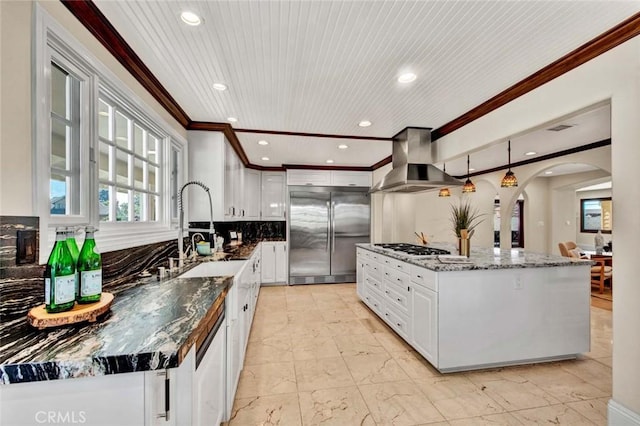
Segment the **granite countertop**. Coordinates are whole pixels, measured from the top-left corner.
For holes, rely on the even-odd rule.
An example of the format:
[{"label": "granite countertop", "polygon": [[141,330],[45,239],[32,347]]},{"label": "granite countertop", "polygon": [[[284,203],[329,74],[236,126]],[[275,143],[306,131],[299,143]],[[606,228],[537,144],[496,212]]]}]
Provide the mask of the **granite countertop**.
[{"label": "granite countertop", "polygon": [[[357,244],[358,247],[438,272],[453,271],[502,269],[530,268],[576,266],[582,266],[596,264],[589,260],[582,260],[515,249],[505,250],[491,248],[471,247],[471,255],[468,260],[472,263],[443,263],[436,258],[422,258],[410,256],[400,252],[383,249],[371,244]],[[457,249],[451,244],[437,244],[427,246],[448,250],[453,254],[457,254]]]},{"label": "granite countertop", "polygon": [[177,367],[192,346],[201,342],[203,337],[224,309],[223,301],[234,277],[175,278],[160,281],[150,278],[136,286],[118,293],[109,312],[92,324],[85,323],[39,331],[27,324],[26,318],[4,321],[0,326],[0,384],[62,379],[161,369]]}]

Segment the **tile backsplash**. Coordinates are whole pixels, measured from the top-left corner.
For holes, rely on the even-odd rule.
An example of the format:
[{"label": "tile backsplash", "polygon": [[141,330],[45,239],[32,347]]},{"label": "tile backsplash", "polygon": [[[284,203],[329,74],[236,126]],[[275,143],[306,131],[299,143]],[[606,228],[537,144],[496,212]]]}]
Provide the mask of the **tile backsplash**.
[{"label": "tile backsplash", "polygon": [[[263,240],[270,240],[274,239],[281,240],[286,240],[286,221],[240,221],[236,222],[214,222],[214,226],[217,235],[222,236],[225,240],[225,244],[230,243],[230,231],[242,232],[243,241],[248,242],[253,242]],[[189,222],[189,228],[208,229],[210,222]],[[208,241],[208,235],[204,236]]]}]

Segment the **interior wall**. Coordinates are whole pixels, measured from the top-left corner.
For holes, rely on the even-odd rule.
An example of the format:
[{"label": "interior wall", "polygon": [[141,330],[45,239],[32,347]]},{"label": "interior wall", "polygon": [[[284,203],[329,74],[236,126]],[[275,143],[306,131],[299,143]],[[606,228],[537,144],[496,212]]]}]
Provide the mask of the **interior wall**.
[{"label": "interior wall", "polygon": [[542,177],[536,177],[529,182],[524,190],[526,195],[524,205],[524,250],[544,253],[548,253],[548,234],[546,231],[549,226],[549,213],[551,210],[556,211],[555,207],[550,205],[549,188],[549,179]]},{"label": "interior wall", "polygon": [[38,214],[32,200],[33,187],[32,142],[32,45],[34,9],[37,3],[110,70],[146,104],[178,133],[186,139],[186,131],[131,75],[88,31],[59,1],[42,1],[38,2],[3,0],[0,4],[0,70],[1,107],[0,122],[0,215],[30,216]]}]

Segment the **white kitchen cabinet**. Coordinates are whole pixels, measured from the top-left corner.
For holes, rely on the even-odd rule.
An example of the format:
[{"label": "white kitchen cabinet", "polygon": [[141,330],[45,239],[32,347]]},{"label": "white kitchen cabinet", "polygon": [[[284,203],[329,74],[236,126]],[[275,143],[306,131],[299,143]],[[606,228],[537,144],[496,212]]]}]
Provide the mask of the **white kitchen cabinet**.
[{"label": "white kitchen cabinet", "polygon": [[261,172],[258,170],[244,168],[244,175],[242,193],[243,198],[244,196],[243,206],[241,206],[241,219],[248,220],[260,220],[261,198]]},{"label": "white kitchen cabinet", "polygon": [[262,242],[261,279],[261,283],[286,283],[288,276],[287,263],[288,265],[287,250],[287,244],[285,240],[281,242]]},{"label": "white kitchen cabinet", "polygon": [[434,365],[438,366],[438,301],[436,292],[420,285],[413,285],[412,304],[412,315],[411,320],[413,324],[413,335],[411,340],[414,348],[423,356]]},{"label": "white kitchen cabinet", "polygon": [[243,191],[243,183],[244,177],[243,164],[230,144],[226,142],[224,150],[225,152],[224,177],[225,181],[224,188],[224,214],[226,219],[231,219],[236,220],[242,217],[244,200]]},{"label": "white kitchen cabinet", "polygon": [[103,426],[121,425],[126,426],[141,426],[145,424],[145,372],[130,373],[70,379],[0,385],[0,425],[23,425],[46,424],[48,413],[52,412],[66,419],[58,423],[70,424],[74,423]]},{"label": "white kitchen cabinet", "polygon": [[192,348],[178,368],[69,379],[0,385],[0,424],[6,425],[37,424],[50,423],[46,420],[49,412],[54,413],[56,417],[55,423],[74,424],[141,426],[167,426],[192,424],[192,380],[195,363],[195,348]]},{"label": "white kitchen cabinet", "polygon": [[286,216],[286,195],[285,172],[266,172],[266,171],[262,173],[262,199],[261,218],[264,220],[285,220]]},{"label": "white kitchen cabinet", "polygon": [[372,173],[365,171],[351,171],[335,170],[331,172],[331,186],[348,186],[367,187],[371,187],[372,183]]},{"label": "white kitchen cabinet", "polygon": [[294,185],[317,186],[331,186],[331,171],[325,170],[315,170],[297,169],[287,170],[287,185]]},{"label": "white kitchen cabinet", "polygon": [[193,425],[220,425],[225,419],[225,374],[226,370],[224,362],[225,361],[226,339],[226,320],[223,320],[208,347],[204,356],[196,367],[193,386]]},{"label": "white kitchen cabinet", "polygon": [[193,396],[193,379],[195,367],[195,345],[188,353],[178,368],[144,372],[145,382],[145,426],[178,426],[186,424],[192,424]]},{"label": "white kitchen cabinet", "polygon": [[[226,142],[223,134],[219,132],[199,131],[188,131],[188,143],[189,181],[199,181],[209,187],[212,200],[213,212],[213,218],[216,222],[225,220],[225,149]],[[208,222],[210,218],[209,200],[206,192],[194,185],[190,185],[185,190],[183,196],[184,201],[188,200],[188,209],[185,224],[189,221],[199,221]]]},{"label": "white kitchen cabinet", "polygon": [[358,296],[363,300],[365,295],[364,273],[365,257],[363,256],[364,250],[359,248],[356,249],[357,254],[356,269],[356,289]]}]

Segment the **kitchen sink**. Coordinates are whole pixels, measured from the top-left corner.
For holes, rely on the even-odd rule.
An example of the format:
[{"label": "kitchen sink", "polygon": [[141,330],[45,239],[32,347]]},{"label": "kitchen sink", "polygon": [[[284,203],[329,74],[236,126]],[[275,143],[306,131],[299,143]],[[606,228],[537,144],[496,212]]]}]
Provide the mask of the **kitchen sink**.
[{"label": "kitchen sink", "polygon": [[219,261],[203,263],[184,273],[179,276],[181,278],[204,277],[219,276],[226,276],[235,275],[242,267],[246,260],[233,260],[231,261]]}]

